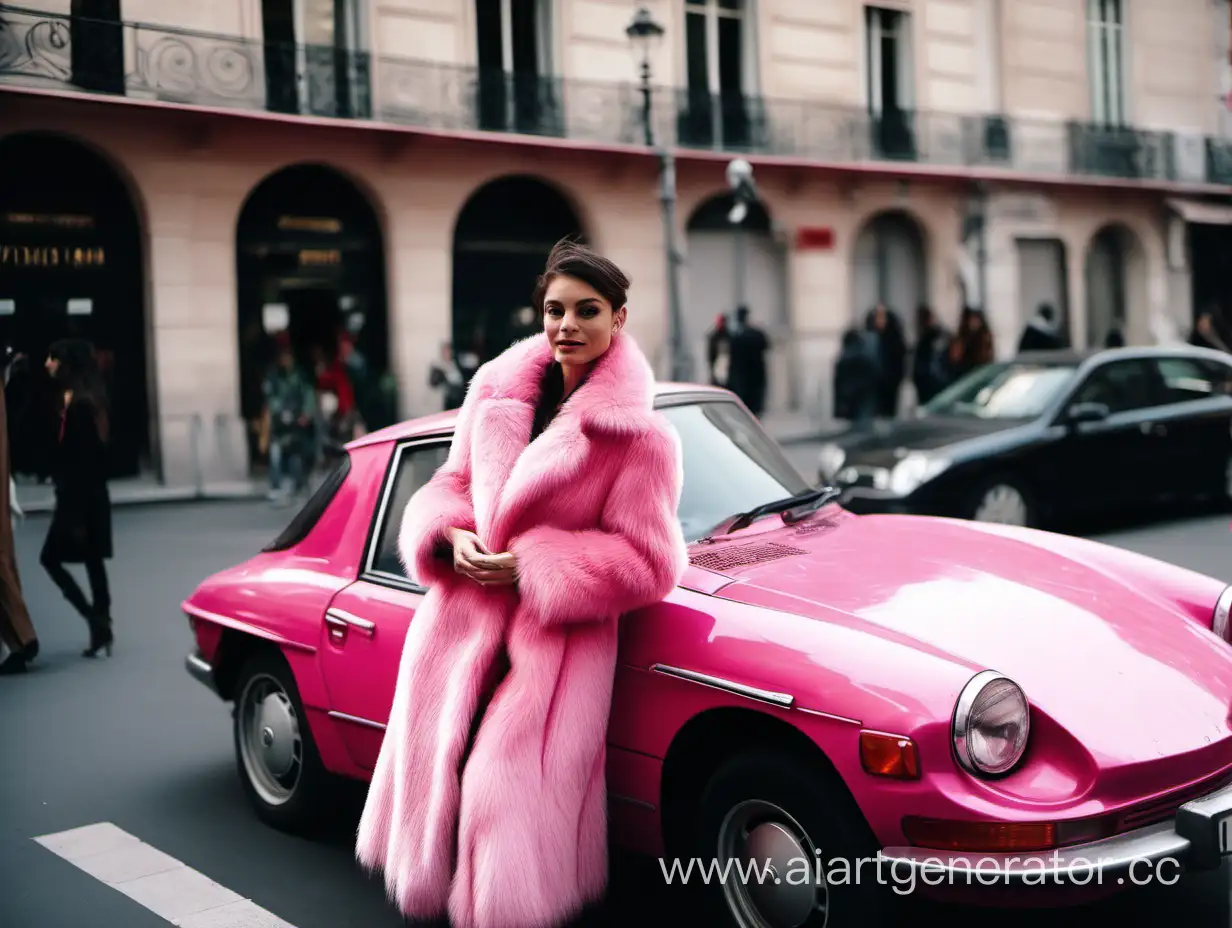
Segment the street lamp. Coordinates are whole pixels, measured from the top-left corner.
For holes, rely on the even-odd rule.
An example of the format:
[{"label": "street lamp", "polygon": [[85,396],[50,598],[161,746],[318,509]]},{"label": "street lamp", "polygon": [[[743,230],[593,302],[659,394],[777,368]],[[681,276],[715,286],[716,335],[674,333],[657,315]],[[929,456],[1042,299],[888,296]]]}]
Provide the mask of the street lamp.
[{"label": "street lamp", "polygon": [[735,254],[733,264],[735,303],[737,307],[746,306],[746,239],[744,223],[748,215],[750,204],[756,202],[757,197],[752,166],[745,159],[735,159],[727,165],[726,178],[734,199],[733,206],[728,215],[728,221],[734,228],[734,238]]},{"label": "street lamp", "polygon": [[[669,309],[671,364],[671,378],[678,382],[692,381],[693,360],[685,345],[678,272],[681,261],[677,244],[676,227],[676,184],[674,156],[667,145],[659,146],[660,170],[660,198],[665,239]],[[645,145],[655,147],[654,137],[650,57],[654,46],[662,39],[665,29],[655,21],[647,8],[643,7],[638,9],[625,31],[634,49],[641,53],[640,74],[643,103],[642,113]]]}]

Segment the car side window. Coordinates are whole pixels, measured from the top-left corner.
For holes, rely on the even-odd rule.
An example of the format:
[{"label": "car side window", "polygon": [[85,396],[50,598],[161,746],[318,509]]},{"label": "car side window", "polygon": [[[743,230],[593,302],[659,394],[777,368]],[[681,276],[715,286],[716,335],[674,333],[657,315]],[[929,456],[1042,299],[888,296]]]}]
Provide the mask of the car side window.
[{"label": "car side window", "polygon": [[1095,370],[1075,394],[1071,403],[1098,403],[1106,405],[1113,414],[1156,406],[1164,400],[1157,389],[1154,373],[1144,360],[1137,359],[1111,362]]},{"label": "car side window", "polygon": [[1232,368],[1204,359],[1180,358],[1162,358],[1155,361],[1165,392],[1165,403],[1182,403],[1232,393]]},{"label": "car side window", "polygon": [[403,513],[409,500],[435,473],[446,461],[450,448],[449,441],[428,444],[404,445],[397,449],[391,476],[392,485],[388,487],[374,516],[377,521],[373,535],[376,541],[375,551],[370,567],[370,571],[402,579],[409,579],[399,557],[398,538]]}]

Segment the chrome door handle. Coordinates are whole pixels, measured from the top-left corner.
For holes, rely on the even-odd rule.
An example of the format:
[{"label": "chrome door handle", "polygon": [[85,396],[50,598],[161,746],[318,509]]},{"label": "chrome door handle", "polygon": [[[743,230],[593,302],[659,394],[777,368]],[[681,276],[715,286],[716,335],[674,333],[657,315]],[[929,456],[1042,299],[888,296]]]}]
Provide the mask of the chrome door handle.
[{"label": "chrome door handle", "polygon": [[352,628],[370,638],[374,638],[376,627],[374,623],[337,608],[329,608],[325,615],[326,624],[330,627],[331,633],[340,637],[345,637],[346,633]]}]

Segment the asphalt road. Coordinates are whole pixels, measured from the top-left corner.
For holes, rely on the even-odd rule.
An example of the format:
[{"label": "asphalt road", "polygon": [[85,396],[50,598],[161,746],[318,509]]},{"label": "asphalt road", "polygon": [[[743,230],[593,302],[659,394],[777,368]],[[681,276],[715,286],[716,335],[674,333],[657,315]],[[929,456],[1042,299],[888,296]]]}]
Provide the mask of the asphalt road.
[{"label": "asphalt road", "polygon": [[[36,563],[45,520],[33,517],[18,530],[19,564],[44,651],[38,672],[0,681],[0,925],[16,928],[165,928],[168,921],[46,849],[33,838],[107,821],[298,928],[391,928],[404,924],[386,902],[382,887],[362,874],[353,863],[350,839],[361,793],[347,799],[353,809],[337,832],[311,841],[287,836],[257,823],[241,793],[234,766],[229,715],[222,703],[184,673],[183,657],[191,639],[177,605],[201,577],[251,554],[279,530],[289,515],[257,503],[127,508],[116,512],[117,558],[111,564],[117,644],[113,658],[91,662],[78,656],[87,639],[85,625],[69,609]],[[1227,869],[1169,886],[1151,885],[1103,904],[1046,915],[1054,925],[1087,924],[1104,915],[1118,923],[1229,926],[1229,881]],[[1226,514],[1166,523],[1104,537],[1107,541],[1232,579],[1232,546]],[[608,914],[613,924],[689,924],[689,915],[669,914],[676,897],[664,887],[655,863],[618,858]],[[987,923],[988,911],[911,903],[959,924]],[[998,912],[991,915],[998,925],[1038,925],[1039,912]]]}]

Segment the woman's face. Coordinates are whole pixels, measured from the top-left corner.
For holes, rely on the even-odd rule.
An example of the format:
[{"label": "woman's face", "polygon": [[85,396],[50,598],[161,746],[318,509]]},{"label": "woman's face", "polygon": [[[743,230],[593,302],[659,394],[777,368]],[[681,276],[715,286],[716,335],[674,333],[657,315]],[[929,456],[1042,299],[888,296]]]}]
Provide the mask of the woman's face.
[{"label": "woman's face", "polygon": [[57,375],[61,363],[58,359],[48,356],[45,362],[45,368],[50,376],[54,379]]},{"label": "woman's face", "polygon": [[614,333],[624,324],[627,313],[623,306],[614,311],[612,305],[587,283],[572,277],[558,276],[550,284],[545,294],[543,320],[545,333],[553,348],[555,360],[563,366],[584,366],[596,360],[609,348]]}]

